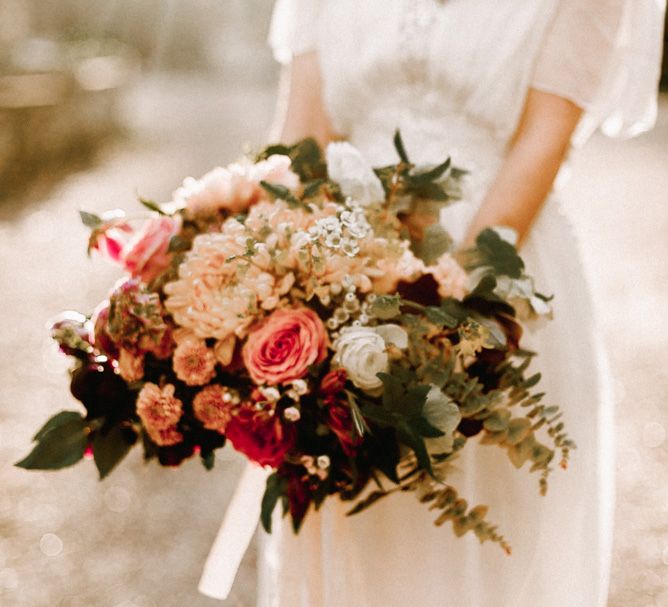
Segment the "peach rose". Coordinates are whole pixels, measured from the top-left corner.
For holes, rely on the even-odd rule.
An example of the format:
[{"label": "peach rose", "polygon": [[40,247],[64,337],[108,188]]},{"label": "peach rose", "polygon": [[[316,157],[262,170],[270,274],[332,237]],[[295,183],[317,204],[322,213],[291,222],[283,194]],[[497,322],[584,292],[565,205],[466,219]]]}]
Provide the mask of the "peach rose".
[{"label": "peach rose", "polygon": [[277,310],[251,331],[242,351],[244,363],[253,380],[258,384],[266,384],[273,385],[287,382],[303,377],[311,365],[321,362],[326,357],[327,336],[324,324],[315,312],[307,308]]}]

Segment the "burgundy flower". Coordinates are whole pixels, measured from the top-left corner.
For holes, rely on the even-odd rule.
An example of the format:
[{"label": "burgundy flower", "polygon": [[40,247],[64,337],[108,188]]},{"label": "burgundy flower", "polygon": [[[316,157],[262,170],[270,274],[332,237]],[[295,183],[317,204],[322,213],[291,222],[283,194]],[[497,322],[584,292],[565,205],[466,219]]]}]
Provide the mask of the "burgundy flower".
[{"label": "burgundy flower", "polygon": [[226,435],[236,450],[244,454],[250,459],[264,466],[278,467],[283,461],[285,456],[295,444],[294,426],[283,425],[278,415],[271,409],[258,410],[255,403],[248,402],[241,405],[236,415],[232,417],[227,426]]},{"label": "burgundy flower", "polygon": [[354,428],[352,414],[349,407],[345,402],[340,400],[333,396],[329,396],[325,399],[325,403],[327,410],[327,424],[331,430],[337,437],[345,454],[351,457],[355,456],[358,448],[364,440],[359,436]]},{"label": "burgundy flower", "polygon": [[328,396],[336,395],[344,389],[347,376],[345,369],[340,368],[329,371],[322,379],[320,385],[320,391],[323,395]]}]

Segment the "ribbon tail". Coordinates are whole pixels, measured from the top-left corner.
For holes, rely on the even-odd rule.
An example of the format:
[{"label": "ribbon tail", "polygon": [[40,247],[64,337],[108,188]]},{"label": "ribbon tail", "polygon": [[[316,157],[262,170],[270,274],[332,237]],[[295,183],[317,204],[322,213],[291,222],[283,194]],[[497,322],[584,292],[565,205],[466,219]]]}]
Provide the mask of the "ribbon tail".
[{"label": "ribbon tail", "polygon": [[200,593],[213,598],[223,600],[227,598],[230,592],[242,559],[246,552],[258,524],[261,508],[261,499],[265,489],[266,480],[271,471],[252,464],[247,464],[228,507],[219,531],[207,559],[198,588]]}]

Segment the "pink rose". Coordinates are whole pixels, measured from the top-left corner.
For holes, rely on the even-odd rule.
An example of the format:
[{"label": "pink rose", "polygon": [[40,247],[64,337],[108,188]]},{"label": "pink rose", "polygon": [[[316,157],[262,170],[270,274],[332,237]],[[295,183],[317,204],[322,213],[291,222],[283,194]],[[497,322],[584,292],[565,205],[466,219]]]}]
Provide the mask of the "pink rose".
[{"label": "pink rose", "polygon": [[324,324],[315,312],[307,308],[277,310],[251,331],[242,351],[244,363],[253,380],[258,384],[265,384],[273,385],[287,382],[303,377],[311,365],[321,362],[326,356],[327,336]]},{"label": "pink rose", "polygon": [[248,161],[215,168],[198,180],[188,177],[174,195],[175,200],[184,206],[192,215],[207,216],[215,215],[219,211],[226,211],[233,214],[242,212],[257,202],[269,198],[259,182],[265,181],[295,190],[299,185],[299,178],[291,169],[291,159],[283,155],[272,155],[268,159],[254,164]]},{"label": "pink rose", "polygon": [[181,217],[155,216],[147,219],[136,229],[125,219],[116,219],[95,230],[91,238],[91,248],[96,250],[107,260],[120,265],[134,277],[137,277],[148,283],[169,267],[171,260],[171,255],[168,251],[171,238],[180,232],[181,224]]},{"label": "pink rose", "polygon": [[171,238],[179,233],[181,225],[180,218],[175,218],[163,216],[149,218],[123,248],[121,252],[121,261],[127,271],[134,277],[138,277],[145,282],[150,282],[169,267],[172,256],[168,249]]}]

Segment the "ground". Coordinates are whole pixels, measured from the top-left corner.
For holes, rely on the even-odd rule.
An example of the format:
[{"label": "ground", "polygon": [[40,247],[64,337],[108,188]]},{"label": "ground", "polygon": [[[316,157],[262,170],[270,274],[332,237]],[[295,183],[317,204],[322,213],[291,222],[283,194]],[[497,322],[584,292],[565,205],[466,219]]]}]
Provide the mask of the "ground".
[{"label": "ground", "polygon": [[[77,407],[66,391],[66,363],[49,342],[44,322],[64,309],[90,310],[104,295],[117,273],[102,262],[85,258],[85,229],[77,223],[77,209],[133,208],[136,194],[164,201],[185,174],[200,175],[214,164],[233,160],[243,144],[260,145],[268,128],[273,94],[268,88],[227,90],[216,80],[157,75],[144,80],[122,102],[128,135],[105,147],[92,163],[81,163],[61,180],[40,179],[20,195],[0,204],[0,301],[3,314],[0,347],[0,604],[9,607],[203,607],[221,604],[196,593],[198,577],[240,469],[240,461],[231,455],[220,457],[214,472],[206,473],[196,461],[175,472],[144,465],[136,452],[101,484],[90,461],[60,473],[28,473],[10,465],[26,453],[33,433],[42,421],[60,408]],[[572,174],[563,195],[581,241],[612,362],[617,394],[618,493],[612,585],[609,607],[644,607],[668,605],[668,486],[664,473],[668,459],[664,404],[668,375],[663,356],[667,354],[668,319],[664,303],[668,294],[668,212],[668,100],[664,98],[659,126],[653,133],[629,142],[611,142],[599,136],[574,157]],[[251,606],[254,598],[254,552],[250,550],[227,605]]]}]

